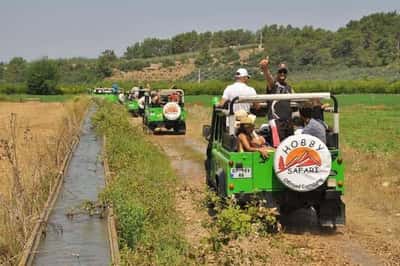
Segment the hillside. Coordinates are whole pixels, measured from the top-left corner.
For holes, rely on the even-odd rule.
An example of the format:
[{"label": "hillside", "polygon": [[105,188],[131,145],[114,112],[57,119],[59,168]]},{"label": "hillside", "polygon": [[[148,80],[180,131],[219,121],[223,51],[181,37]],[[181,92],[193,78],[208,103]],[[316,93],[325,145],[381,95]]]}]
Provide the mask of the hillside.
[{"label": "hillside", "polygon": [[[240,66],[248,67],[255,79],[263,79],[257,68],[258,61],[269,54],[272,68],[280,62],[286,62],[289,66],[291,73],[296,73],[295,80],[314,79],[350,79],[383,78],[393,80],[400,80],[400,15],[396,12],[370,14],[358,20],[352,20],[344,27],[334,31],[306,26],[301,28],[288,25],[265,25],[255,32],[241,29],[199,33],[194,31],[179,34],[167,39],[148,38],[128,46],[123,56],[119,57],[110,49],[106,50],[96,59],[75,58],[54,60],[60,73],[60,82],[64,84],[91,84],[105,80],[129,80],[133,81],[176,80],[197,81],[200,72],[201,80],[215,79],[224,80],[231,80],[234,69]],[[26,71],[32,63],[20,57],[15,57],[8,64],[0,63],[0,84],[26,84]]]}]

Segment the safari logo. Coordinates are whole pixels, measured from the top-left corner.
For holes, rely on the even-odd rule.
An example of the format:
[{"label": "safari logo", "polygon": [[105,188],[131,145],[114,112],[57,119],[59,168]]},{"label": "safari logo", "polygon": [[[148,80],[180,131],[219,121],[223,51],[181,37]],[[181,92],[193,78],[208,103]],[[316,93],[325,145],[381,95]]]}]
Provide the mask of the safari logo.
[{"label": "safari logo", "polygon": [[278,147],[275,154],[274,163],[275,172],[280,181],[286,186],[292,190],[304,192],[311,191],[319,187],[325,182],[329,175],[331,167],[331,156],[329,150],[323,142],[317,138],[310,135],[302,134],[300,135],[293,135],[284,140]]}]

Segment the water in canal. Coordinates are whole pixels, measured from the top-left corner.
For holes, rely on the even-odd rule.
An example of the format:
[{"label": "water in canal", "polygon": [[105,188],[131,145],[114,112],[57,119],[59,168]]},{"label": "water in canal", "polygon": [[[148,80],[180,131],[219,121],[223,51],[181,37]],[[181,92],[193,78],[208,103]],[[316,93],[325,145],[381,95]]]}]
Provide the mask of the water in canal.
[{"label": "water in canal", "polygon": [[99,193],[104,188],[104,171],[101,159],[101,138],[97,137],[92,127],[90,118],[95,111],[92,107],[85,118],[79,144],[74,152],[69,166],[64,179],[64,183],[49,219],[46,235],[42,240],[39,246],[38,252],[35,257],[34,265],[110,265],[111,259],[107,231],[106,218],[101,219],[98,215],[91,216],[84,214],[79,214],[68,217],[66,214],[86,201],[96,201]]}]

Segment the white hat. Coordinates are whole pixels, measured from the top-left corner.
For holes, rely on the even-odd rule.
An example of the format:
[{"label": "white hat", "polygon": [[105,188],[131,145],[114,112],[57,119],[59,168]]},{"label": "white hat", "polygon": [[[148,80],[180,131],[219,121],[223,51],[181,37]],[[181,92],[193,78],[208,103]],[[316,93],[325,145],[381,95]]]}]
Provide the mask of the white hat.
[{"label": "white hat", "polygon": [[247,70],[243,68],[240,68],[236,71],[235,76],[236,77],[246,77],[250,78],[250,76],[247,71]]}]

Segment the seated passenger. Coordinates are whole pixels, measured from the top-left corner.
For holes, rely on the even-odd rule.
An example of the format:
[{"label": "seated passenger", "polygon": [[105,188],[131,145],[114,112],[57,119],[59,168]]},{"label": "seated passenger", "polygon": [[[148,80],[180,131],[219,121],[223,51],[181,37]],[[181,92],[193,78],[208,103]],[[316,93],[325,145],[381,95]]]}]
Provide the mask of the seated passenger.
[{"label": "seated passenger", "polygon": [[239,151],[254,152],[258,151],[263,158],[268,158],[268,152],[272,150],[272,147],[267,146],[265,139],[257,134],[254,130],[255,126],[254,125],[255,120],[248,116],[240,118],[240,126],[238,135],[239,143],[238,142]]},{"label": "seated passenger", "polygon": [[118,100],[122,105],[125,101],[125,95],[123,91],[121,90],[118,95]]},{"label": "seated passenger", "polygon": [[176,92],[173,93],[168,96],[169,103],[170,102],[180,102],[180,97],[178,93]]},{"label": "seated passenger", "polygon": [[161,101],[159,93],[154,91],[155,92],[151,92],[151,103],[154,105],[160,105],[161,103]]},{"label": "seated passenger", "polygon": [[312,104],[308,103],[305,103],[300,109],[300,113],[301,117],[304,122],[305,125],[302,131],[303,134],[308,134],[314,136],[318,138],[323,142],[326,143],[326,129],[327,129],[323,121],[322,121],[312,118],[313,112],[313,108]]},{"label": "seated passenger", "polygon": [[302,119],[300,118],[302,117],[296,116],[292,118],[293,127],[294,133],[294,135],[302,134],[302,131],[304,127],[304,123]]}]

